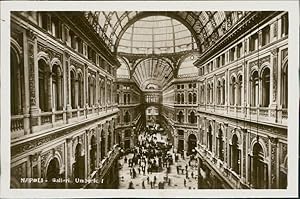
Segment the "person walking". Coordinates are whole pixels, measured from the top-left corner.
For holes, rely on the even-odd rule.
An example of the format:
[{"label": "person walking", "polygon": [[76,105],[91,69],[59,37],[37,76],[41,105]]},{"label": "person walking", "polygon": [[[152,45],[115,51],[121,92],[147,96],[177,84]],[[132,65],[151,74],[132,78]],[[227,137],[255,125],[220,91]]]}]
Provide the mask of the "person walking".
[{"label": "person walking", "polygon": [[149,175],[147,178],[147,182],[149,185]]},{"label": "person walking", "polygon": [[186,179],[184,179],[184,187],[186,187]]},{"label": "person walking", "polygon": [[193,178],[194,177],[194,173],[192,171],[191,173],[191,177]]},{"label": "person walking", "polygon": [[142,183],[142,189],[145,189],[145,185],[143,180]]}]

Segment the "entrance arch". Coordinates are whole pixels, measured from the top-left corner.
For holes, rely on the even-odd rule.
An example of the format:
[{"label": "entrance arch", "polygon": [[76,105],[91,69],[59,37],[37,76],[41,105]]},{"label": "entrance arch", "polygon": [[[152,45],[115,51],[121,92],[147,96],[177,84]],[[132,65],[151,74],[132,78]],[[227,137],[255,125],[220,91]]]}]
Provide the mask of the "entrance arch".
[{"label": "entrance arch", "polygon": [[48,181],[47,187],[50,188],[56,188],[58,184],[56,182],[52,182],[52,178],[58,178],[60,177],[60,173],[59,162],[57,158],[55,157],[53,158],[52,158],[48,165],[46,174],[46,178]]},{"label": "entrance arch", "polygon": [[195,148],[197,143],[197,139],[195,135],[194,134],[190,134],[188,138],[188,154],[191,154],[193,149]]},{"label": "entrance arch", "polygon": [[96,166],[96,158],[97,150],[96,137],[93,135],[92,134],[91,141],[90,157],[90,164],[91,172],[93,172]]},{"label": "entrance arch", "polygon": [[82,156],[82,144],[80,143],[78,143],[75,149],[75,156],[74,171],[73,169],[74,174],[74,178],[84,178],[85,164],[84,159],[85,159],[83,154]]},{"label": "entrance arch", "polygon": [[265,155],[262,147],[259,143],[255,143],[253,147],[253,154],[251,163],[252,163],[251,167],[252,179],[252,185],[255,187],[253,188],[262,189],[268,188],[268,167],[267,163],[264,162]]}]

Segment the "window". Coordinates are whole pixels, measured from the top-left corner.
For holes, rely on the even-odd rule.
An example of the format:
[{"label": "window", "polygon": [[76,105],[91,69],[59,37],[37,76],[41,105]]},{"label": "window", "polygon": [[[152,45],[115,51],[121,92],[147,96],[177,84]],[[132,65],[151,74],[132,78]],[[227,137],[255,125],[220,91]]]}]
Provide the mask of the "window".
[{"label": "window", "polygon": [[84,93],[84,85],[83,78],[81,73],[78,73],[78,104],[82,109],[84,106],[84,101],[83,97]]},{"label": "window", "polygon": [[124,104],[127,104],[127,96],[128,95],[124,94]]},{"label": "window", "polygon": [[222,82],[222,104],[225,105],[225,98],[226,94],[225,89],[226,84],[225,83],[225,79],[223,79]]},{"label": "window", "polygon": [[119,94],[117,94],[116,97],[116,103],[119,104]]},{"label": "window", "polygon": [[197,94],[195,93],[193,93],[193,104],[196,104],[197,102]]},{"label": "window", "polygon": [[177,85],[177,89],[180,89],[180,85]]},{"label": "window", "polygon": [[259,95],[259,82],[258,73],[259,72],[255,71],[252,73],[251,80],[251,106],[256,106],[258,105]]},{"label": "window", "polygon": [[231,96],[230,105],[235,105],[236,99],[235,101],[236,93],[236,78],[234,77],[232,77],[231,82],[231,86],[230,84],[231,88]]},{"label": "window", "polygon": [[270,70],[269,68],[265,68],[262,74],[262,103],[263,107],[268,107],[270,103]]},{"label": "window", "polygon": [[236,134],[234,134],[232,138],[232,145],[230,146],[231,150],[230,149],[231,153],[231,165],[230,165],[233,171],[238,174],[240,173],[240,153],[238,143],[238,139]]},{"label": "window", "polygon": [[18,115],[22,113],[23,111],[23,107],[24,103],[22,99],[23,94],[24,90],[24,73],[23,69],[18,61],[17,55],[13,49],[11,47],[11,114],[14,115]]},{"label": "window", "polygon": [[124,121],[125,123],[129,123],[130,121],[130,115],[128,111],[125,112]]},{"label": "window", "polygon": [[209,125],[207,135],[207,142],[208,150],[212,152],[212,129],[211,125]]},{"label": "window", "polygon": [[237,105],[240,106],[242,105],[242,101],[243,89],[243,82],[242,75],[239,75],[238,79],[237,88]]},{"label": "window", "polygon": [[181,89],[184,89],[184,85],[181,85]]},{"label": "window", "polygon": [[229,52],[229,61],[234,61],[235,57],[234,58],[235,54],[234,56],[235,52],[235,47],[234,47],[230,49]]},{"label": "window", "polygon": [[76,39],[75,33],[71,30],[70,29],[69,34],[71,43],[71,47],[74,49],[76,49],[76,41],[75,37]]},{"label": "window", "polygon": [[266,45],[266,44],[270,43],[270,26],[268,26],[262,29],[262,46]]},{"label": "window", "polygon": [[192,111],[189,116],[189,122],[192,124],[196,123],[196,117],[194,112]]},{"label": "window", "polygon": [[189,84],[188,87],[191,88],[192,88],[192,84]]},{"label": "window", "polygon": [[217,57],[216,62],[216,68],[219,68],[220,66],[220,57]]},{"label": "window", "polygon": [[83,44],[82,40],[78,37],[77,37],[78,51],[79,53],[83,54]]},{"label": "window", "polygon": [[225,64],[225,54],[222,54],[221,59],[222,66],[226,65]]},{"label": "window", "polygon": [[43,12],[41,14],[41,24],[42,28],[48,31],[50,31],[50,26],[51,28],[50,23],[51,19],[49,15],[47,13]]},{"label": "window", "polygon": [[188,98],[189,105],[190,104],[192,104],[192,93],[189,93]]},{"label": "window", "polygon": [[177,104],[180,104],[180,100],[181,96],[178,92],[177,97]]},{"label": "window", "polygon": [[76,105],[77,107],[76,103],[76,99],[75,101],[76,97],[75,84],[76,84],[75,73],[72,69],[70,73],[71,79],[71,105],[72,109],[77,108]]},{"label": "window", "polygon": [[184,104],[184,93],[182,93],[181,96],[181,104]]},{"label": "window", "polygon": [[91,106],[95,104],[96,95],[95,80],[93,77],[89,77],[88,80],[89,87],[88,92],[89,90],[89,97],[88,95],[89,99],[89,105]]},{"label": "window", "polygon": [[224,161],[224,144],[223,137],[223,133],[221,129],[219,129],[219,131],[217,139],[218,145],[217,143],[218,152],[218,156],[221,161]]},{"label": "window", "polygon": [[249,48],[250,51],[254,51],[258,49],[258,34],[257,33],[255,34],[250,37]]},{"label": "window", "polygon": [[178,121],[179,123],[183,123],[184,122],[183,119],[184,119],[183,112],[181,111],[179,111],[178,117]]},{"label": "window", "polygon": [[52,23],[52,30],[53,34],[56,38],[61,39],[62,37],[61,25],[59,20],[58,18],[53,16],[51,19]]},{"label": "window", "polygon": [[256,188],[259,189],[259,188],[263,189],[268,188],[268,166],[264,161],[264,153],[262,148],[260,144],[259,143],[255,143],[253,147],[253,155],[254,156],[250,157],[251,171],[251,176],[250,174],[251,179],[251,183],[255,189]]},{"label": "window", "polygon": [[220,81],[218,81],[217,90],[217,104],[221,104],[221,98],[222,100],[221,95],[221,91],[222,87]]},{"label": "window", "polygon": [[49,76],[50,72],[49,67],[44,60],[40,60],[38,61],[39,77],[39,105],[42,112],[45,112],[50,111],[51,108],[48,99],[49,101],[49,87],[50,81]]},{"label": "window", "polygon": [[288,35],[288,24],[289,26],[288,21],[288,14],[284,14],[286,15],[283,15],[281,19],[282,19],[281,22],[282,23],[281,26],[281,32],[283,37],[287,35]]},{"label": "window", "polygon": [[282,81],[281,85],[282,89],[282,106],[283,108],[287,108],[288,106],[288,63],[286,63],[283,67],[282,76],[281,81]]},{"label": "window", "polygon": [[242,55],[243,54],[242,49],[242,43],[239,43],[237,46],[237,58],[240,58]]}]

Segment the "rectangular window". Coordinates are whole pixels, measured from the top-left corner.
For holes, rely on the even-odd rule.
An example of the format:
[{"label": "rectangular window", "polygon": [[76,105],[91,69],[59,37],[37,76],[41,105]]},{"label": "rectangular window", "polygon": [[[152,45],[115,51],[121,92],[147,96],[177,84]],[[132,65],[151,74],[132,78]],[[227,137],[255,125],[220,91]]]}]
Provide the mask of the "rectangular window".
[{"label": "rectangular window", "polygon": [[288,35],[288,14],[284,14],[286,15],[283,15],[281,19],[282,19],[281,22],[282,23],[281,26],[281,30],[282,36],[284,36]]},{"label": "rectangular window", "polygon": [[239,43],[237,46],[237,58],[240,58],[242,54],[242,43]]},{"label": "rectangular window", "polygon": [[258,33],[255,34],[250,37],[250,39],[249,50],[252,51],[254,51],[258,49]]},{"label": "rectangular window", "polygon": [[219,68],[220,66],[220,57],[217,57],[216,62],[216,68]]},{"label": "rectangular window", "polygon": [[270,43],[270,26],[266,26],[268,27],[263,28],[262,33],[262,46],[266,45],[266,44]]}]

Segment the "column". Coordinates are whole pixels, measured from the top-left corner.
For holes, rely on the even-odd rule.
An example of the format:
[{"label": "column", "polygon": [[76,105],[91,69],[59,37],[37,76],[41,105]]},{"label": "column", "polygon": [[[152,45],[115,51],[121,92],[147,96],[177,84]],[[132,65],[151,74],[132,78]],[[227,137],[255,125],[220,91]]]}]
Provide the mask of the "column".
[{"label": "column", "polygon": [[277,170],[279,170],[279,162],[277,152],[278,154],[278,138],[269,136],[269,147],[270,161],[268,171],[269,176],[268,174],[269,180],[268,178],[269,183],[268,188],[270,188],[275,189],[279,187],[278,181],[277,179],[279,178]]},{"label": "column", "polygon": [[[83,88],[84,93],[83,98],[85,110],[87,107],[88,101],[87,103],[88,96],[87,98],[88,94],[88,84],[87,86],[88,82],[87,84],[88,76],[88,67],[86,64],[84,65],[83,78],[84,83]],[[86,114],[87,116],[87,111]]]},{"label": "column", "polygon": [[95,82],[96,86],[95,84],[96,94],[96,104],[95,102],[97,109],[99,106],[99,97],[100,99],[99,95],[100,97],[99,90],[99,71],[96,72],[96,77],[94,78],[96,78]]},{"label": "column", "polygon": [[104,80],[105,90],[104,95],[105,103],[105,107],[107,107],[108,98],[107,97],[107,76],[105,76],[105,82]]},{"label": "column", "polygon": [[[25,121],[26,126],[24,126],[24,131],[26,128],[26,130],[28,134],[30,130],[30,126],[35,126],[39,124],[40,124],[40,117],[37,116],[38,113],[40,113],[39,102],[39,90],[38,75],[37,44],[37,37],[36,33],[31,30],[26,30],[26,32],[24,40],[24,69],[28,68],[29,86],[29,99],[30,97],[29,103],[30,109],[29,107],[30,118],[30,122],[29,119],[25,119],[24,123]],[[24,70],[24,76],[26,80],[26,76],[27,70]]]},{"label": "column", "polygon": [[63,119],[65,123],[69,123],[69,119],[73,117],[72,116],[71,109],[72,109],[71,104],[71,88],[70,79],[71,81],[70,74],[70,55],[66,52],[64,52],[63,57],[63,86],[63,91],[64,95],[63,100],[64,98],[63,105],[63,111],[64,109]]},{"label": "column", "polygon": [[[73,174],[72,171],[72,166],[74,161],[72,157],[73,157],[72,150],[72,138],[68,138],[66,139],[65,148],[65,178],[68,179],[72,179]],[[68,185],[67,183],[66,186]]]},{"label": "column", "polygon": [[84,143],[85,159],[85,179],[88,179],[89,173],[89,169],[90,171],[89,166],[89,140],[88,131],[90,130],[87,130],[89,129],[85,130],[84,137]]},{"label": "column", "polygon": [[101,139],[101,132],[100,128],[102,128],[98,125],[97,124],[96,131],[96,138],[97,146],[96,161],[96,168],[99,168],[100,163],[101,159],[101,145],[100,147]]},{"label": "column", "polygon": [[282,27],[282,19],[280,16],[277,21],[278,26],[277,31],[278,31],[277,34],[277,39],[280,39],[282,35],[282,29],[281,31]]}]

